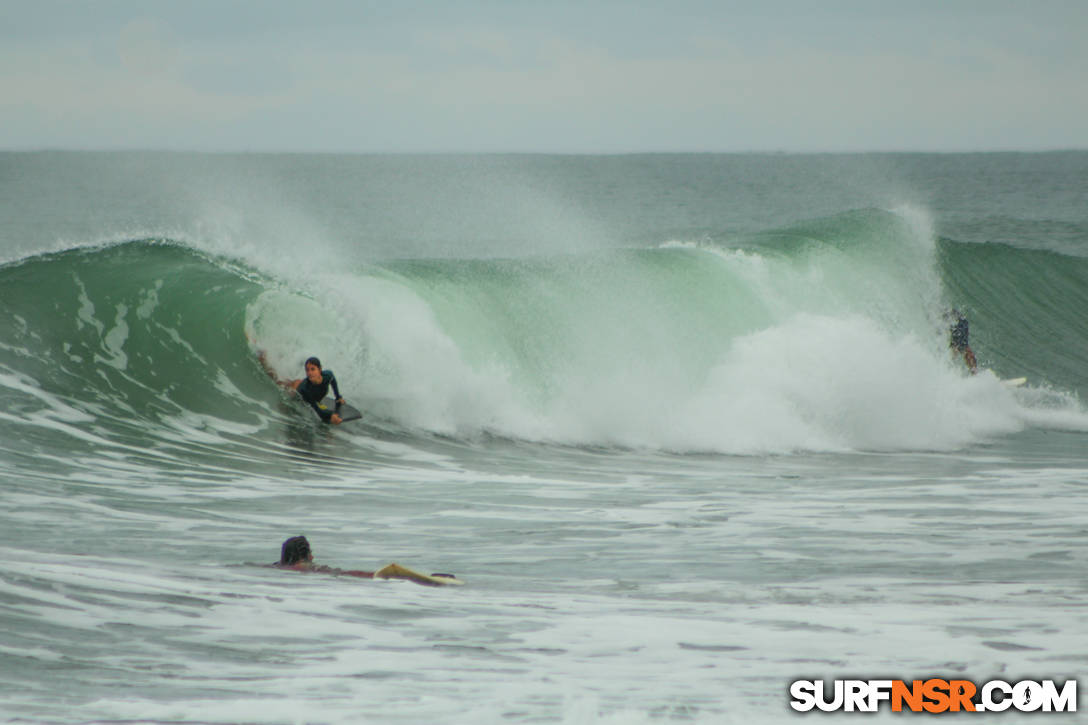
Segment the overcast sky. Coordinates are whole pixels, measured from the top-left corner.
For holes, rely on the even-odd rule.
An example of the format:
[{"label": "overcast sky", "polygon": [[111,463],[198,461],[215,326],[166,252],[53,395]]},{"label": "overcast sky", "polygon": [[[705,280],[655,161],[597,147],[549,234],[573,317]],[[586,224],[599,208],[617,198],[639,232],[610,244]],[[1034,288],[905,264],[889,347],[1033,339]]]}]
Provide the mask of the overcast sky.
[{"label": "overcast sky", "polygon": [[108,0],[76,2],[0,0],[0,149],[184,149],[218,151],[505,152],[980,150],[1088,148],[1088,1],[898,0],[551,2],[547,0],[467,1],[204,1]]}]

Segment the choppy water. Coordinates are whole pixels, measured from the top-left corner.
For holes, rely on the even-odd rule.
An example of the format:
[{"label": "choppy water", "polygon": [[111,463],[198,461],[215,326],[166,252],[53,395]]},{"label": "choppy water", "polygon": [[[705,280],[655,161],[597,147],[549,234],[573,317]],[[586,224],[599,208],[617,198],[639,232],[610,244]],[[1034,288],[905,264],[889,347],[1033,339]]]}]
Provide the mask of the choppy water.
[{"label": "choppy water", "polygon": [[[975,681],[1077,677],[1088,661],[1088,498],[1088,321],[1088,154],[923,156],[392,157],[49,153],[0,155],[0,296],[0,496],[4,554],[0,572],[0,712],[17,721],[386,722],[777,722],[789,718],[788,682],[801,678],[962,676]],[[321,563],[367,569],[393,560],[428,571],[454,571],[469,583],[459,590],[301,575],[269,569],[284,537],[307,534]],[[279,392],[256,361],[258,348],[281,376],[300,377],[303,358],[319,354],[367,419],[331,429]],[[982,372],[973,378],[948,354],[944,311],[966,310]],[[1027,376],[1019,389],[1000,379]]]}]

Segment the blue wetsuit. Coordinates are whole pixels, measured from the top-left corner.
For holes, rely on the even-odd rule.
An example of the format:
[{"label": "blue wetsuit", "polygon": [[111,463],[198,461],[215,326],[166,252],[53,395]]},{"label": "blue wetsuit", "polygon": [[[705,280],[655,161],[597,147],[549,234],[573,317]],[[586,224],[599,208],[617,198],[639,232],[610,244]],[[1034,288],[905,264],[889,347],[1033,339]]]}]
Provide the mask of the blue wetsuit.
[{"label": "blue wetsuit", "polygon": [[325,369],[322,373],[322,382],[318,384],[312,383],[308,378],[304,378],[296,389],[301,398],[312,406],[323,421],[328,422],[335,411],[321,408],[320,403],[326,397],[331,386],[334,392],[334,400],[339,400],[341,397],[335,377],[331,370]]}]

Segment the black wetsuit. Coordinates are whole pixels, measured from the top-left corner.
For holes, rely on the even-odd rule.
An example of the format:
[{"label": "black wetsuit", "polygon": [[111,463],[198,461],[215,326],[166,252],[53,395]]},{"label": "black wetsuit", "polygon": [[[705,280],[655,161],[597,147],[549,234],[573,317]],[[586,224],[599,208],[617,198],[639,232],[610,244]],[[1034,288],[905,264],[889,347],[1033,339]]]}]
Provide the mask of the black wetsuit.
[{"label": "black wetsuit", "polygon": [[950,329],[950,343],[953,349],[960,351],[966,350],[968,346],[969,328],[967,319],[963,317],[959,317]]},{"label": "black wetsuit", "polygon": [[331,370],[325,369],[322,373],[322,382],[318,384],[312,383],[308,378],[304,378],[296,389],[301,398],[312,406],[323,421],[328,422],[335,411],[321,408],[320,403],[326,397],[331,386],[334,392],[334,400],[339,400],[341,397],[335,377]]}]

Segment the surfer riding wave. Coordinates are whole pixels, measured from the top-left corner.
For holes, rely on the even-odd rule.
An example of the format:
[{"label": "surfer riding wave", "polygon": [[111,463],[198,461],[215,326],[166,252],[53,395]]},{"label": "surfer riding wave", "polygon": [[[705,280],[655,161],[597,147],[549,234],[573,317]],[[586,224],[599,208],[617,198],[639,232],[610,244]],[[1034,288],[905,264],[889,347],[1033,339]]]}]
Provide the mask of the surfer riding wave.
[{"label": "surfer riding wave", "polygon": [[945,315],[950,322],[949,334],[950,340],[950,349],[956,354],[962,357],[968,369],[972,375],[977,374],[977,362],[976,357],[969,344],[969,324],[965,315],[957,309],[953,309]]},{"label": "surfer riding wave", "polygon": [[267,362],[265,354],[260,351],[258,358],[267,373],[279,384],[294,391],[306,402],[310,405],[325,423],[340,424],[343,420],[340,414],[321,405],[331,386],[335,397],[335,402],[338,408],[346,403],[340,393],[337,381],[332,371],[322,368],[320,360],[316,357],[310,357],[305,362],[306,377],[301,379],[287,380],[279,380]]}]

